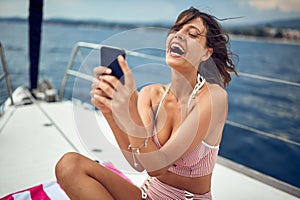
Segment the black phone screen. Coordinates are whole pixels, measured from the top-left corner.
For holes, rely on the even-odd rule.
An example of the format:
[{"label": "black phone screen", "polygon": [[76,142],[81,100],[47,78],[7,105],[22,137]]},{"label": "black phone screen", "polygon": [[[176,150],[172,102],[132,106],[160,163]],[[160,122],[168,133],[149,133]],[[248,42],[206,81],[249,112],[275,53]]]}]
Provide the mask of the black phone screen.
[{"label": "black phone screen", "polygon": [[100,50],[101,62],[101,66],[106,66],[112,69],[112,75],[119,79],[124,85],[124,79],[123,75],[124,75],[122,70],[118,63],[117,58],[120,54],[121,55],[125,58],[125,50],[121,49],[104,46],[102,46]]}]

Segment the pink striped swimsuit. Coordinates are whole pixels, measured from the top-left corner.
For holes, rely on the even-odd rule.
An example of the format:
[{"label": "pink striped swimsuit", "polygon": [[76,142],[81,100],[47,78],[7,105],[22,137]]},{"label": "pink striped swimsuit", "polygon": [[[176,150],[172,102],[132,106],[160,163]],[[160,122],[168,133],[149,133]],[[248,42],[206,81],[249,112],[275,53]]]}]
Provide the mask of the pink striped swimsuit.
[{"label": "pink striped swimsuit", "polygon": [[[219,146],[213,146],[209,145],[203,141],[198,145],[191,151],[186,154],[178,160],[177,161],[174,165],[169,168],[168,171],[181,176],[190,177],[199,177],[207,175],[211,173],[212,173],[215,164],[219,149]],[[156,133],[153,137],[154,144],[155,143],[159,149],[160,147],[161,149],[161,145],[158,140],[157,135]]]},{"label": "pink striped swimsuit", "polygon": [[[181,176],[190,177],[199,177],[207,175],[211,173],[212,173],[215,164],[219,149],[219,146],[212,146],[203,141],[198,145],[191,151],[182,157],[172,166],[168,169],[173,173]],[[162,105],[163,101],[167,94],[170,88],[170,86],[169,86],[163,95],[156,112],[155,119],[156,121],[158,113]],[[154,133],[152,139],[158,148],[161,148],[161,145],[158,139],[155,127],[154,128]]]},{"label": "pink striped swimsuit", "polygon": [[[215,165],[219,149],[219,146],[212,146],[203,141],[198,145],[191,151],[187,153],[179,159],[177,160],[175,164],[168,169],[168,171],[181,176],[190,177],[198,177],[205,176],[211,174]],[[147,194],[145,199],[194,199],[209,200],[212,198],[210,192],[203,194],[193,194],[187,191],[176,188],[161,182],[157,178],[149,177],[145,182],[142,187],[142,191]],[[162,146],[159,141],[156,132],[152,137],[153,142],[155,143],[158,148],[161,148]],[[164,99],[166,95],[170,88],[168,88],[162,98],[158,107],[155,118],[156,119],[158,113]]]}]

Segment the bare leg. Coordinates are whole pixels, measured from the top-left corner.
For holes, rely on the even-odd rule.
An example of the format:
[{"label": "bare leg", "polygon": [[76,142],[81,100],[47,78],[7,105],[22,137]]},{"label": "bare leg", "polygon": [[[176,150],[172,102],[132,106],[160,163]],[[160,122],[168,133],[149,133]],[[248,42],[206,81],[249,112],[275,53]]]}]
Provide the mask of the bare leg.
[{"label": "bare leg", "polygon": [[102,200],[111,199],[123,200],[134,199],[141,199],[141,193],[140,189],[136,186],[130,183],[118,175],[108,169],[97,163],[79,154],[75,153],[66,153],[60,160],[57,164],[55,170],[58,181],[61,186],[67,194],[71,199],[104,199]]}]

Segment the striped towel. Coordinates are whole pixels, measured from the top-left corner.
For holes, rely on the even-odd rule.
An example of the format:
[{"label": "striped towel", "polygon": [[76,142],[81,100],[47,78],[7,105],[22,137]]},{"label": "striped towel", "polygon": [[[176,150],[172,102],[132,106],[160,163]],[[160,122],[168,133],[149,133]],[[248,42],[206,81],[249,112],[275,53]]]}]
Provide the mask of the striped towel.
[{"label": "striped towel", "polygon": [[[55,180],[48,182],[17,192],[8,195],[2,198],[0,198],[0,200],[52,200],[69,200],[69,198],[65,193],[56,180]],[[130,179],[114,166],[112,163],[106,162],[107,163],[102,163],[104,166],[112,171],[122,177],[127,181],[132,183]]]},{"label": "striped towel", "polygon": [[56,180],[45,183],[26,189],[25,190],[10,194],[0,199],[1,200],[52,200],[50,199],[59,200],[69,200],[68,196],[65,193],[57,182]]}]

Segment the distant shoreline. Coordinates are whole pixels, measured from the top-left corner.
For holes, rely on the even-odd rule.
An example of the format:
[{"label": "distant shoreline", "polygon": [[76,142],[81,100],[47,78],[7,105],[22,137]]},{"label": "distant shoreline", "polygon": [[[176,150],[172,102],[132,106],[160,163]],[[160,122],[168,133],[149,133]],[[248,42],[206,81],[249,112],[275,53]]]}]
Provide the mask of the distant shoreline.
[{"label": "distant shoreline", "polygon": [[300,45],[300,40],[294,40],[282,38],[266,37],[251,36],[247,35],[239,35],[229,34],[230,41],[231,40],[235,40],[257,42],[268,42],[284,44],[293,45]]},{"label": "distant shoreline", "polygon": [[[54,19],[47,19],[43,21],[45,24],[62,25],[80,25],[84,26],[101,27],[105,27],[125,29],[137,28],[146,27],[151,27],[170,28],[170,24],[166,23],[149,23],[145,24],[139,23],[120,23],[116,22],[96,21],[86,21],[76,20]],[[283,44],[296,45],[300,45],[300,40],[296,40],[284,38],[279,38],[264,36],[246,35],[240,34],[236,34],[228,33],[230,39],[235,40],[247,41],[256,42],[271,42]],[[0,22],[26,23],[28,22],[28,20],[24,18],[0,18]]]}]

